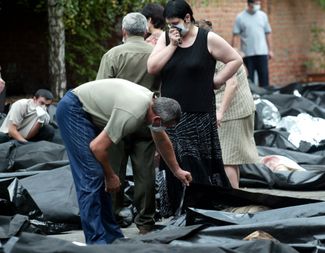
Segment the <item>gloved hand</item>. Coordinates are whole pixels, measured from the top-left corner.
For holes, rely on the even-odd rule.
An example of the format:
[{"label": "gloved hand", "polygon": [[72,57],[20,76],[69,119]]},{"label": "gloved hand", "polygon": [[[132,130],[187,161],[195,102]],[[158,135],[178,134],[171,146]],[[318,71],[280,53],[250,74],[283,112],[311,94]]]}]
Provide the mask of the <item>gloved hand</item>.
[{"label": "gloved hand", "polygon": [[38,118],[38,122],[42,124],[46,124],[45,125],[49,124],[50,120],[50,116],[49,115],[41,106],[37,106],[36,109],[36,113]]}]

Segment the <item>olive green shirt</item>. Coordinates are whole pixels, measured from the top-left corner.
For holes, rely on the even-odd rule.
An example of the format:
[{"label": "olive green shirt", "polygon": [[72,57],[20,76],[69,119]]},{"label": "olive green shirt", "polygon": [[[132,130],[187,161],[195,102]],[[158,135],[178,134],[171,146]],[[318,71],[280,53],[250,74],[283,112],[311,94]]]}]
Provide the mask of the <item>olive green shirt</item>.
[{"label": "olive green shirt", "polygon": [[114,47],[104,54],[101,60],[100,66],[97,75],[96,79],[115,78],[120,78],[128,80],[143,86],[153,91],[159,90],[160,80],[158,76],[152,75],[147,72],[147,61],[153,49],[153,46],[146,42],[143,37],[139,36],[129,36],[124,44]]},{"label": "olive green shirt", "polygon": [[96,126],[106,131],[108,135],[114,143],[118,143],[122,137],[134,132],[140,128],[146,125],[146,115],[152,101],[153,93],[146,88],[129,81],[122,79],[113,78],[109,79],[98,80],[86,83],[79,86],[72,91],[79,99],[83,106],[83,109],[90,115],[93,122]]}]

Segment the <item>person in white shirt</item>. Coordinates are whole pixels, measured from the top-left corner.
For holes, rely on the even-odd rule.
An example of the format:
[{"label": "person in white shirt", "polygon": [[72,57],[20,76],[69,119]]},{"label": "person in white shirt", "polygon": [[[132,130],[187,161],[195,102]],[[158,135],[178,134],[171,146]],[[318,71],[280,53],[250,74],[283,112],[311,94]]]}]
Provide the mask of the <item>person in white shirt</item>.
[{"label": "person in white shirt", "polygon": [[43,89],[38,89],[33,98],[27,99],[22,99],[18,100],[12,104],[10,109],[0,128],[0,143],[6,142],[12,139],[16,140],[20,142],[25,143],[29,141],[37,141],[44,140],[51,141],[54,136],[54,128],[49,125],[50,117],[47,111],[47,107],[52,103],[53,99],[53,94],[49,90]]}]

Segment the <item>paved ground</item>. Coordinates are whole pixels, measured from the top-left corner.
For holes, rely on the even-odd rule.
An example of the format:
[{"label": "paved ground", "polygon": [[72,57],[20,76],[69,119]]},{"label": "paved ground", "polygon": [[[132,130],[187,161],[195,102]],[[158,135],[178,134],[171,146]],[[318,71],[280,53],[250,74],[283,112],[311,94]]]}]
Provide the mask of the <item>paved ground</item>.
[{"label": "paved ground", "polygon": [[[53,237],[65,240],[74,242],[85,243],[84,235],[82,231],[83,230],[74,230],[72,231],[68,231],[68,232],[56,235],[48,235],[49,237]],[[132,225],[126,228],[122,228],[123,233],[125,237],[132,238],[139,236],[138,230],[135,224],[133,223]],[[155,223],[158,225],[162,225],[168,222],[171,219],[163,219],[162,221]]]},{"label": "paved ground", "polygon": [[[56,235],[49,235],[49,237],[53,237],[61,239],[70,241],[75,242],[85,243],[84,235],[82,230],[75,230],[73,231],[69,231],[65,233]],[[139,235],[138,232],[138,230],[134,223],[130,227],[126,228],[122,228],[123,233],[125,237],[132,238],[133,238]]]}]

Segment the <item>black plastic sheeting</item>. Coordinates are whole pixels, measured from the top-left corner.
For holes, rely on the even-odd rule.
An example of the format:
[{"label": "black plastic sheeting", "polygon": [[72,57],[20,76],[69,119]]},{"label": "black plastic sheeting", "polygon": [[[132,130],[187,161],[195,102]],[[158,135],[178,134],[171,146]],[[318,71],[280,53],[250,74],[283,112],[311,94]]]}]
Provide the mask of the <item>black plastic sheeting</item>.
[{"label": "black plastic sheeting", "polygon": [[19,234],[23,231],[27,232],[40,233],[37,228],[31,225],[27,216],[20,215],[16,215],[12,217],[8,216],[0,216],[0,240],[4,241],[10,238]]},{"label": "black plastic sheeting", "polygon": [[[288,245],[288,249],[294,248],[299,252],[321,252],[324,247],[323,243],[325,236],[325,203],[317,200],[275,196],[265,194],[251,193],[240,190],[234,190],[228,192],[224,189],[212,186],[192,185],[186,190],[186,205],[188,205],[186,216],[186,228],[201,226],[195,233],[190,233],[186,236],[174,236],[172,242],[169,237],[169,244],[178,246],[195,247],[208,245],[218,247],[222,246],[232,249],[236,247],[246,245],[248,252],[258,252],[250,245],[245,244],[248,242],[242,239],[256,231],[262,231],[267,233],[273,237],[273,241]],[[270,210],[263,211],[256,213],[232,213],[219,210],[232,206],[243,206],[252,204],[268,206]],[[162,233],[154,233],[146,236],[140,241],[153,242],[157,241],[164,242],[164,237]],[[164,228],[166,234],[173,229]],[[273,252],[266,247],[264,252]],[[181,227],[176,230],[180,233],[182,228]],[[286,252],[278,248],[279,252]]]},{"label": "black plastic sheeting", "polygon": [[[60,222],[77,223],[79,220],[79,209],[73,180],[69,166],[65,166],[65,167],[38,174],[27,178],[21,179],[21,183],[31,196],[44,215],[44,218],[53,222]],[[42,182],[42,184],[38,184],[37,182]]]},{"label": "black plastic sheeting", "polygon": [[286,131],[282,131],[278,129],[269,129],[267,130],[256,130],[254,133],[254,137],[256,145],[259,146],[275,147],[284,149],[293,150],[297,151],[299,149],[291,143],[288,139],[288,135],[289,135]]},{"label": "black plastic sheeting", "polygon": [[274,189],[305,191],[310,190],[325,190],[325,158],[324,151],[320,151],[312,153],[305,153],[298,151],[287,149],[274,147],[258,146],[258,151],[260,156],[275,155],[282,155],[294,161],[307,171],[284,171],[274,172],[264,165],[262,164],[246,164],[240,166],[240,175],[241,173],[240,184],[241,187],[250,187],[257,188],[255,187]]},{"label": "black plastic sheeting", "polygon": [[314,153],[323,150],[325,150],[325,143],[324,141],[320,143],[317,147],[314,145],[305,141],[301,141],[299,147],[297,147],[291,143],[288,139],[289,133],[280,129],[274,129],[268,129],[256,130],[254,133],[255,142],[257,146],[275,147],[280,149],[284,149],[296,151],[304,153]]},{"label": "black plastic sheeting", "polygon": [[16,141],[10,141],[5,143],[0,144],[0,172],[17,171],[21,171],[29,167],[37,165],[39,169],[41,163],[42,164],[47,165],[47,163],[57,161],[68,160],[64,145],[46,141],[34,142],[30,142],[26,144],[22,144]]},{"label": "black plastic sheeting", "polygon": [[309,114],[314,117],[316,117],[325,118],[325,109],[321,107],[312,101],[303,97],[298,97],[293,95],[281,94],[274,94],[270,95],[266,95],[262,97],[272,102],[279,110],[280,114],[282,117],[290,115],[291,116],[296,116],[300,113],[304,112]]},{"label": "black plastic sheeting", "polygon": [[[186,191],[183,211],[187,210],[184,214],[174,218],[166,227],[159,231],[130,239],[118,240],[112,245],[82,247],[58,239],[45,237],[34,233],[50,234],[80,228],[79,213],[73,182],[66,153],[57,129],[54,143],[42,142],[23,144],[13,141],[0,145],[0,237],[1,242],[6,243],[4,248],[0,246],[0,253],[5,249],[7,253],[24,252],[138,252],[254,252],[278,253],[287,252],[315,253],[324,252],[325,228],[324,202],[318,200],[277,196],[266,194],[192,184]],[[262,164],[248,164],[241,166],[240,187],[248,187],[302,191],[317,190],[325,190],[325,141],[316,147],[306,142],[301,142],[299,147],[294,146],[288,139],[289,133],[282,129],[271,128],[262,122],[262,110],[258,109],[256,113],[256,123],[255,138],[260,156],[281,155],[293,160],[307,171],[273,172]],[[279,89],[250,86],[254,95],[271,102],[278,108],[281,116],[296,116],[300,113],[307,113],[314,117],[325,118],[325,84],[307,84],[295,83]],[[269,209],[256,213],[231,213],[229,209],[256,205]],[[275,239],[249,241],[242,239],[256,231],[268,232]],[[55,126],[55,107],[51,106],[51,124]],[[132,193],[132,182],[130,185],[128,192]],[[133,199],[127,199],[130,204]]]},{"label": "black plastic sheeting", "polygon": [[306,153],[289,150],[278,148],[262,146],[258,146],[258,152],[260,156],[273,155],[282,155],[291,159],[301,165],[325,165],[325,157],[323,153],[323,152]]},{"label": "black plastic sheeting", "polygon": [[220,210],[231,207],[238,207],[250,205],[261,205],[266,206],[273,209],[278,208],[282,208],[313,203],[322,202],[319,200],[308,199],[302,198],[298,198],[283,196],[278,196],[269,194],[248,192],[248,191],[232,189],[226,189],[210,185],[192,184],[186,189],[186,193],[184,201],[184,207],[192,207],[205,209],[212,210]]},{"label": "black plastic sheeting", "polygon": [[61,168],[44,172],[31,176],[20,179],[15,178],[1,179],[0,182],[0,199],[5,200],[11,204],[9,210],[2,209],[0,216],[5,210],[7,214],[17,214],[15,213],[10,213],[10,209],[14,209],[17,213],[26,215],[31,218],[35,218],[41,212],[45,219],[54,222],[79,222],[79,210],[73,180],[69,165]]},{"label": "black plastic sheeting", "polygon": [[287,190],[303,191],[310,190],[324,190],[325,186],[325,173],[323,167],[318,171],[316,167],[314,171],[291,171],[273,172],[263,164],[250,164],[248,165],[242,165],[240,169],[241,176],[240,183],[241,187],[262,188],[276,189]]},{"label": "black plastic sheeting", "polygon": [[[314,252],[315,248],[322,247],[322,240],[325,226],[324,211],[325,203],[317,200],[275,196],[267,194],[253,193],[240,190],[230,190],[212,186],[191,184],[186,190],[184,205],[188,207],[186,214],[186,226],[181,227],[169,226],[160,231],[130,239],[116,240],[115,245],[79,247],[68,242],[64,242],[60,240],[36,235],[23,233],[18,238],[11,240],[16,240],[10,253],[21,252],[105,252],[127,252],[131,251],[140,252],[221,252],[264,252],[268,253],[297,252],[294,248],[299,249],[298,252]],[[219,211],[225,208],[249,205],[265,205],[272,210],[252,214],[236,214]],[[266,232],[273,236],[275,240],[266,240],[248,241],[242,239],[256,230]],[[300,251],[301,246],[305,251]],[[6,244],[10,245],[10,241]]]},{"label": "black plastic sheeting", "polygon": [[[323,240],[325,237],[325,203],[315,200],[284,197],[253,193],[249,193],[239,190],[234,190],[228,193],[212,186],[206,186],[194,185],[188,189],[187,198],[190,199],[187,203],[189,207],[187,212],[186,219],[187,225],[200,224],[209,224],[210,226],[186,241],[198,243],[217,240],[221,243],[227,244],[232,239],[240,240],[249,234],[255,231],[263,231],[268,233],[280,242],[299,248],[304,247],[309,249],[302,252],[313,252],[318,247],[323,247]],[[218,202],[218,206],[242,206],[254,204],[268,206],[270,210],[263,211],[256,213],[234,213],[217,210],[211,207],[215,206],[214,202]]]},{"label": "black plastic sheeting", "polygon": [[315,83],[313,84],[309,84],[301,85],[299,89],[300,94],[302,94],[302,96],[312,101],[323,108],[325,108],[325,88],[324,83],[322,84]]},{"label": "black plastic sheeting", "polygon": [[180,245],[175,245],[152,243],[144,243],[141,241],[130,241],[126,240],[120,243],[110,245],[82,246],[77,246],[69,242],[53,238],[49,238],[39,235],[23,233],[17,242],[11,249],[7,250],[7,253],[27,253],[25,252],[35,253],[91,253],[89,252],[104,253],[110,252],[119,253],[131,252],[138,253],[153,252],[162,253],[177,252],[182,253],[193,252],[212,253],[210,252],[219,253],[245,253],[249,252],[264,253],[297,253],[297,251],[287,245],[276,242],[263,240],[257,241],[248,241],[245,243],[238,244],[234,243],[228,246],[211,244],[186,246]]},{"label": "black plastic sheeting", "polygon": [[[54,170],[40,172],[40,173],[19,179],[15,177],[0,179],[0,215],[13,216],[18,214],[25,215],[28,219],[29,224],[38,228],[41,233],[48,234],[56,234],[67,230],[80,229],[80,223],[79,210],[73,180],[69,166],[65,166]],[[25,174],[33,172],[21,172]]]}]

